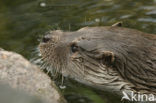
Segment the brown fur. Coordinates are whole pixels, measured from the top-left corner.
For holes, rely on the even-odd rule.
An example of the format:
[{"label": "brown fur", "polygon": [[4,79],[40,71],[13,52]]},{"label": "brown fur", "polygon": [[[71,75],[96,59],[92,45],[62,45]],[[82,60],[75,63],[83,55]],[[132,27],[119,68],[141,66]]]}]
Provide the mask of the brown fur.
[{"label": "brown fur", "polygon": [[88,85],[89,85],[103,89],[109,88],[109,90],[113,90],[131,89],[137,91],[142,91],[152,93],[156,93],[156,35],[144,33],[136,30],[120,27],[113,26],[107,27],[86,27],[74,32],[51,31],[46,38],[50,38],[39,45],[42,56],[47,63],[51,65],[53,69],[57,69],[57,71],[62,72],[63,75],[68,76]]}]

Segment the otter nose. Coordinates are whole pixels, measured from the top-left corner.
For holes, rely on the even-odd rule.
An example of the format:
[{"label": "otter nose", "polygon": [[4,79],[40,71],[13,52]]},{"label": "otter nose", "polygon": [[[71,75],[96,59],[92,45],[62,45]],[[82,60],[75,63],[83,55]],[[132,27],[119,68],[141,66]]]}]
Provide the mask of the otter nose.
[{"label": "otter nose", "polygon": [[44,43],[48,43],[46,42],[50,41],[50,37],[48,36],[44,36],[42,39],[43,44]]}]

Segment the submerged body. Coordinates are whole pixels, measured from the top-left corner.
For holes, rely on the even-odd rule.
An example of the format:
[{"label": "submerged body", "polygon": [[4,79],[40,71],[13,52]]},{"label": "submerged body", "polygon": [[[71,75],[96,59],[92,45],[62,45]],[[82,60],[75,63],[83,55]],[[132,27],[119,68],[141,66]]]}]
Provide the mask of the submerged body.
[{"label": "submerged body", "polygon": [[41,54],[46,63],[50,65],[51,69],[55,69],[57,71],[61,73],[65,76],[67,76],[87,85],[104,90],[114,91],[131,90],[139,92],[152,93],[156,93],[156,35],[144,33],[133,29],[124,28],[120,27],[112,26],[105,27],[85,27],[77,31],[73,32],[65,32],[58,30],[49,32],[49,34],[45,36],[39,46]]}]

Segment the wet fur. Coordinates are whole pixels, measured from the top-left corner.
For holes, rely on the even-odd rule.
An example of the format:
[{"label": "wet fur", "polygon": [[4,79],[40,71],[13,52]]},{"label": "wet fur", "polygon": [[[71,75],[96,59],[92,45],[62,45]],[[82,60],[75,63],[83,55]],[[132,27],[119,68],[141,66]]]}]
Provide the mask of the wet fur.
[{"label": "wet fur", "polygon": [[[68,76],[81,82],[94,87],[107,90],[107,89],[116,91],[121,90],[130,89],[136,91],[150,93],[156,93],[156,35],[144,33],[136,30],[121,27],[111,26],[106,27],[86,27],[74,32],[52,31],[48,35],[51,40],[46,43],[42,43],[39,45],[40,51],[44,60],[51,65],[53,69],[57,69],[57,71],[62,73],[64,76]],[[76,45],[78,47],[78,51],[72,54],[71,47],[72,45]]]}]

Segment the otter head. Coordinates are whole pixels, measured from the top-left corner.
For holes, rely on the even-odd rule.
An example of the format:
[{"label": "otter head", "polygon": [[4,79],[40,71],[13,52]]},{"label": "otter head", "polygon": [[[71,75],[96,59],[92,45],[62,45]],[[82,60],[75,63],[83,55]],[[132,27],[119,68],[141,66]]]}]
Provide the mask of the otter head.
[{"label": "otter head", "polygon": [[61,73],[65,76],[67,76],[76,80],[80,82],[97,88],[101,88],[107,90],[111,89],[112,90],[120,90],[125,88],[129,88],[128,83],[126,82],[122,79],[117,71],[113,69],[113,66],[115,62],[116,56],[113,50],[109,41],[109,36],[113,36],[106,29],[106,35],[102,34],[100,29],[94,28],[85,27],[75,32],[65,32],[58,30],[49,32],[49,34],[45,36],[39,46],[40,52],[42,56],[42,57],[47,64],[51,66],[50,70],[54,70],[57,71]]},{"label": "otter head", "polygon": [[86,27],[74,32],[65,32],[58,30],[49,32],[49,34],[45,36],[39,46],[42,57],[47,64],[51,66],[50,70],[54,70],[61,73],[65,76],[72,78],[82,83],[104,90],[113,90],[117,91],[124,90],[131,90],[147,92],[152,92],[156,93],[156,61],[156,35],[148,34],[132,29],[125,28],[113,26],[109,27]]}]

